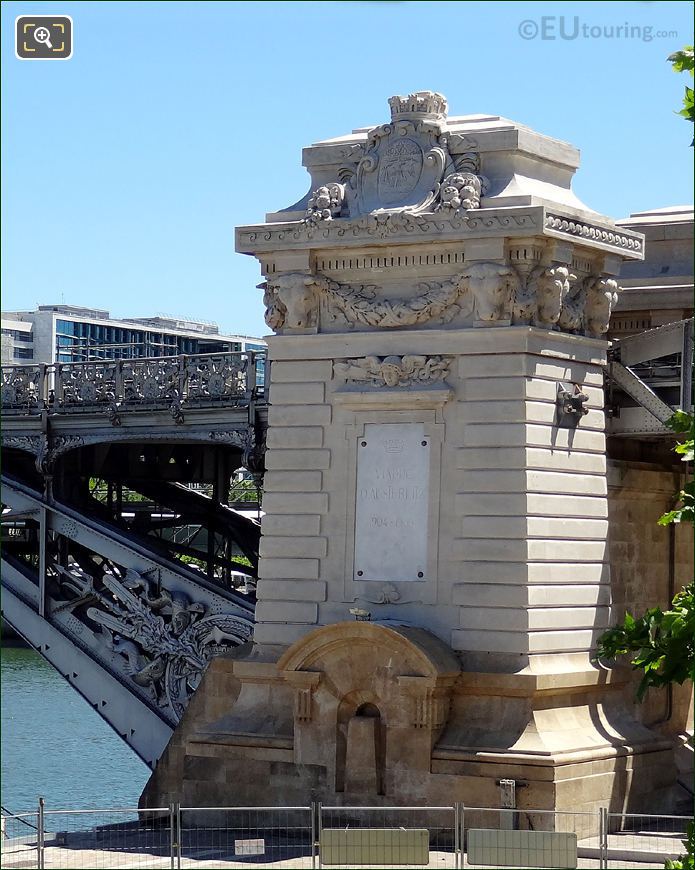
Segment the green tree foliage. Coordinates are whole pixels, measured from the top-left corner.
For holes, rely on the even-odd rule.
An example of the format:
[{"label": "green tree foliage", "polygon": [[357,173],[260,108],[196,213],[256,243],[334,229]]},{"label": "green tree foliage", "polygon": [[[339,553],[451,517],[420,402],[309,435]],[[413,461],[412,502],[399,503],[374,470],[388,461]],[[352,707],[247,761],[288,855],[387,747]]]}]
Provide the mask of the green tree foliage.
[{"label": "green tree foliage", "polygon": [[[671,429],[680,435],[687,436],[674,448],[675,452],[681,456],[684,462],[692,462],[695,454],[695,420],[694,415],[678,410],[668,422]],[[662,525],[684,521],[695,523],[695,482],[691,478],[679,493],[676,507],[662,516],[657,522]]]},{"label": "green tree foliage", "polygon": [[237,481],[233,481],[230,488],[229,497],[230,501],[259,502],[259,490],[253,480],[245,478]]},{"label": "green tree foliage", "polygon": [[[108,485],[106,481],[99,478],[90,478],[89,483],[89,490],[92,497],[104,504],[108,502]],[[143,503],[149,501],[146,497],[135,491],[131,490],[126,487],[122,487],[122,503]]]},{"label": "green tree foliage", "polygon": [[[693,46],[687,46],[683,49],[675,52],[668,57],[674,71],[680,73],[684,72],[689,73],[692,79],[694,68],[694,59]],[[693,92],[693,88],[686,85],[683,101],[683,108],[677,113],[692,123],[695,122],[695,113]],[[691,144],[695,144],[695,138]]]},{"label": "green tree foliage", "polygon": [[642,671],[643,675],[637,690],[637,698],[641,701],[649,687],[658,687],[673,683],[681,684],[687,679],[693,680],[695,676],[695,617],[694,584],[690,583],[675,595],[670,610],[663,611],[659,608],[651,608],[637,618],[626,612],[623,622],[605,632],[599,640],[594,659],[613,660],[622,655],[630,654],[633,669]]}]

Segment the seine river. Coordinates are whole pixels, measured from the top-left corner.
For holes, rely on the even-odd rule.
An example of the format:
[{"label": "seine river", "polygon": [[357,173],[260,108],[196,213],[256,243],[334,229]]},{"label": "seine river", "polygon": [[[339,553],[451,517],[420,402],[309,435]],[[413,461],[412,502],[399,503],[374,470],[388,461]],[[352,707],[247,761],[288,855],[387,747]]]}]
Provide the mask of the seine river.
[{"label": "seine river", "polygon": [[1,784],[2,806],[13,812],[34,810],[39,796],[45,797],[47,808],[135,807],[140,793],[148,778],[149,770],[82,697],[49,665],[34,651],[26,648],[4,647],[2,651],[1,679],[2,739],[2,773]]}]

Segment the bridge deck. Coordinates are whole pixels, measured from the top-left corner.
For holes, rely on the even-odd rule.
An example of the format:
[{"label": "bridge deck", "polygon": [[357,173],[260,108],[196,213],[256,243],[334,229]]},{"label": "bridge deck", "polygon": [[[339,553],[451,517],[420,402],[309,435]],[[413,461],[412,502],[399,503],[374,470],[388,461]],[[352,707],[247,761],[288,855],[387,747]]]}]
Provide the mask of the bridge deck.
[{"label": "bridge deck", "polygon": [[3,416],[49,414],[53,415],[106,414],[114,425],[122,413],[169,409],[174,417],[177,408],[208,409],[235,406],[246,407],[253,401],[264,400],[266,353],[250,351],[134,359],[107,360],[79,363],[62,363],[2,367],[1,395]]},{"label": "bridge deck", "polygon": [[260,440],[258,430],[266,424],[266,352],[245,352],[119,360],[107,360],[84,363],[1,367],[2,427],[2,446],[32,452],[41,471],[61,456],[76,448],[98,443],[197,442],[227,445],[247,453],[253,452]]}]

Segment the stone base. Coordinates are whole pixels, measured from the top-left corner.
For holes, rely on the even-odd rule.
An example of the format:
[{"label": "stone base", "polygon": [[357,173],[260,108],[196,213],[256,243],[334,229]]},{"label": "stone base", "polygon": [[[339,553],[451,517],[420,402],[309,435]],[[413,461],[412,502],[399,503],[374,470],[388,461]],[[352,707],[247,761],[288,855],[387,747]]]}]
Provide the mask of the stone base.
[{"label": "stone base", "polygon": [[444,643],[423,629],[366,622],[345,622],[315,630],[288,648],[253,643],[213,662],[141,798],[142,806],[164,805],[177,800],[189,806],[304,805],[313,799],[334,805],[449,805],[455,801],[478,807],[500,807],[500,779],[516,780],[517,807],[578,812],[606,806],[612,811],[665,811],[675,776],[673,742],[636,723],[622,708],[621,681],[613,672],[595,668],[554,673],[485,674],[462,671],[460,662]]}]

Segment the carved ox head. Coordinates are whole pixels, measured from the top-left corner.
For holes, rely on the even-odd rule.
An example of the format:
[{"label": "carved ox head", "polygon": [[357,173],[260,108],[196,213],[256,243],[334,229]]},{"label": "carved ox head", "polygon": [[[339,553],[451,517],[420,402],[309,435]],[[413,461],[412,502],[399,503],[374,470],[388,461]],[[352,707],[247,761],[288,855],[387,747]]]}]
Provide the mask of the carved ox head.
[{"label": "carved ox head", "polygon": [[584,312],[585,330],[590,336],[600,337],[607,332],[612,309],[617,301],[619,288],[615,279],[599,278],[589,281],[587,289]]},{"label": "carved ox head", "polygon": [[510,303],[512,290],[512,280],[513,270],[509,266],[491,262],[483,262],[472,264],[462,276],[465,284],[473,296],[476,314],[480,321],[494,321],[502,319]]},{"label": "carved ox head", "polygon": [[558,322],[563,303],[570,290],[570,283],[576,279],[576,275],[571,275],[565,266],[558,266],[544,271],[539,278],[537,288],[537,323],[544,326],[553,326]]},{"label": "carved ox head", "polygon": [[274,277],[269,282],[275,291],[277,297],[286,310],[284,325],[284,329],[308,329],[316,326],[317,316],[317,302],[315,288],[315,282],[310,276],[300,273],[291,273]]}]

